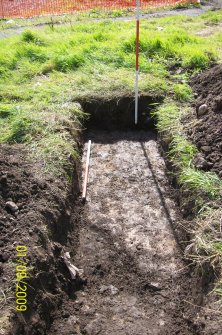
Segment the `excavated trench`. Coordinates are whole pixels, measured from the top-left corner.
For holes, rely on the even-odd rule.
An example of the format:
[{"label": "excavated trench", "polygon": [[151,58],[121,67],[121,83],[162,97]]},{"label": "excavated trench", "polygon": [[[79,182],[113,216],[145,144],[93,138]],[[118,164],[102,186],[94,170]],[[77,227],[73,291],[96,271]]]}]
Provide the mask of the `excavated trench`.
[{"label": "excavated trench", "polygon": [[[83,141],[82,178],[76,166],[73,189],[67,193],[67,187],[58,181],[56,185],[50,180],[43,185],[36,179],[30,179],[27,188],[32,190],[25,202],[28,213],[19,213],[17,225],[32,227],[29,222],[38,222],[38,226],[34,227],[31,235],[26,236],[30,230],[24,230],[24,236],[16,239],[27,241],[30,251],[30,262],[34,271],[28,282],[29,309],[27,314],[16,316],[10,335],[44,335],[78,335],[143,335],[204,334],[203,326],[196,321],[202,294],[198,279],[190,273],[187,265],[184,261],[174,231],[174,226],[181,222],[180,212],[172,196],[172,191],[167,177],[164,159],[160,155],[154,122],[149,113],[162,101],[161,97],[140,97],[139,124],[134,127],[134,99],[128,97],[107,101],[100,100],[80,101],[85,111],[89,114]],[[83,179],[88,139],[92,140],[92,149],[88,188],[87,202],[83,206],[79,193],[78,179]],[[73,281],[63,259],[64,251],[70,251],[72,264],[84,270],[84,276]],[[18,175],[18,181],[26,183],[27,178],[23,171],[27,170],[27,166],[21,166],[21,172],[13,161],[13,167]],[[41,230],[41,224],[47,228],[49,232]],[[32,184],[36,184],[34,192]],[[36,200],[33,206],[33,196]]]},{"label": "excavated trench", "polygon": [[120,335],[133,335],[202,334],[202,329],[194,322],[198,310],[195,306],[201,294],[197,287],[196,279],[192,277],[184,261],[174,233],[173,225],[181,220],[179,211],[172,197],[172,191],[167,178],[165,163],[159,151],[154,123],[150,116],[150,111],[160,100],[144,97],[140,100],[139,125],[135,128],[133,124],[134,118],[134,107],[133,98],[125,98],[118,100],[81,102],[85,110],[90,116],[85,134],[82,164],[85,164],[88,139],[92,140],[92,149],[87,198],[78,232],[78,240],[76,244],[74,260],[76,266],[84,269],[84,282],[75,293],[75,300],[63,306],[62,313],[58,313],[49,334]]}]

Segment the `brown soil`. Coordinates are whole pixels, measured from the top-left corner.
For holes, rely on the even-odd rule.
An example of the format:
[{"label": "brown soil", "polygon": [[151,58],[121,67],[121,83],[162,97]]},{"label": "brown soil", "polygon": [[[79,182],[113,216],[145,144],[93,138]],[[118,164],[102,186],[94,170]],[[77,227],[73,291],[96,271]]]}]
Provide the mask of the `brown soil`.
[{"label": "brown soil", "polygon": [[202,154],[201,161],[202,159],[202,165],[199,158],[197,161],[198,167],[203,168],[204,170],[216,172],[222,178],[222,79],[222,65],[219,65],[207,70],[193,78],[191,84],[197,97],[195,104],[198,116],[198,109],[201,105],[206,104],[208,108],[206,114],[198,117],[198,121],[194,123],[192,130],[189,130],[189,136],[196,145]]},{"label": "brown soil", "polygon": [[[171,197],[172,191],[169,187],[165,172],[164,162],[159,153],[155,135],[151,132],[115,131],[110,132],[94,131],[87,135],[93,142],[88,197],[83,219],[79,232],[79,243],[76,251],[75,264],[84,270],[87,282],[83,290],[76,292],[77,299],[68,303],[59,311],[49,334],[62,334],[66,335],[77,334],[92,335],[96,334],[107,335],[141,335],[204,334],[204,322],[195,319],[199,308],[193,306],[200,305],[202,300],[201,287],[201,282],[191,275],[187,266],[183,261],[181,253],[176,242],[172,225],[182,223],[175,204]],[[86,148],[86,143],[83,160],[85,162]]]},{"label": "brown soil", "polygon": [[[168,183],[164,161],[160,156],[155,134],[151,131],[134,130],[114,131],[111,126],[109,131],[93,130],[86,136],[93,141],[87,204],[84,209],[79,200],[78,167],[74,166],[73,185],[68,185],[66,179],[62,177],[56,179],[41,173],[43,167],[28,160],[26,150],[21,146],[2,145],[0,156],[0,212],[1,216],[0,273],[1,287],[5,294],[2,307],[3,316],[11,309],[11,332],[3,332],[4,335],[117,335],[167,335],[178,334],[182,335],[201,334],[220,335],[220,327],[215,321],[213,331],[209,329],[208,314],[203,310],[199,319],[198,314],[203,301],[203,278],[192,274],[184,261],[177,242],[176,227],[187,222],[182,221],[180,213],[172,197],[173,192]],[[29,269],[28,290],[28,313],[15,313],[15,247],[19,244],[28,246],[27,264]],[[73,265],[84,269],[84,276],[80,279],[72,281],[62,257],[65,251],[70,251]],[[14,214],[6,208],[6,201],[13,201],[20,209]],[[83,159],[85,163],[86,148],[85,144]]]},{"label": "brown soil", "polygon": [[[74,226],[74,222],[78,212],[76,211],[75,216],[71,216],[71,203],[74,203],[74,197],[69,193],[69,189],[65,179],[56,180],[49,177],[43,177],[37,173],[41,171],[40,167],[30,162],[26,158],[27,154],[23,147],[18,145],[13,146],[1,145],[0,156],[0,233],[1,240],[0,245],[0,282],[1,290],[6,294],[2,300],[1,311],[3,316],[10,309],[12,313],[13,329],[9,334],[46,334],[53,319],[53,313],[68,295],[71,285],[70,276],[61,257],[64,246],[69,244],[69,235],[70,227]],[[14,314],[15,310],[15,283],[16,245],[25,245],[28,249],[28,254],[26,260],[28,268],[28,312],[24,313],[23,318],[21,313]],[[19,209],[14,215],[6,206],[6,201],[13,201]],[[1,319],[0,326],[4,329]]]},{"label": "brown soil", "polygon": [[[62,178],[55,180],[49,177],[44,178],[38,174],[39,166],[28,161],[26,151],[20,146],[2,146],[0,159],[1,171],[0,185],[1,227],[1,288],[7,294],[3,307],[3,316],[10,306],[12,313],[12,329],[9,333],[14,335],[63,334],[84,334],[88,335],[99,334],[142,334],[199,334],[204,326],[194,321],[198,308],[193,308],[191,304],[199,304],[202,295],[184,263],[173,234],[171,224],[178,220],[178,212],[170,196],[170,191],[164,171],[164,163],[159,154],[154,134],[145,132],[94,132],[89,135],[93,142],[93,153],[87,204],[83,215],[79,216],[79,207],[72,194],[78,195],[78,188],[71,190]],[[29,269],[28,290],[28,313],[15,313],[15,247],[19,244],[28,246],[27,264]],[[62,258],[63,251],[71,251],[72,263],[84,270],[86,280],[71,282],[71,278]],[[6,201],[12,201],[20,208],[16,214],[12,214],[6,207]]]}]

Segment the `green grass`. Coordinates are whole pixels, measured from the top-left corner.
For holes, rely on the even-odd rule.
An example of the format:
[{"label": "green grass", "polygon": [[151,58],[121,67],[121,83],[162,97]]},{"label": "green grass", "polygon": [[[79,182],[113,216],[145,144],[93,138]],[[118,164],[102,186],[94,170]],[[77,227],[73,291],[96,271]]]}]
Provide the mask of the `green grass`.
[{"label": "green grass", "polygon": [[222,182],[215,173],[206,172],[196,169],[192,162],[195,156],[198,152],[198,149],[191,143],[187,140],[184,131],[182,121],[183,117],[189,113],[185,106],[171,101],[172,100],[167,101],[157,109],[154,113],[157,119],[157,126],[159,131],[164,139],[169,145],[169,158],[173,163],[177,170],[178,176],[178,183],[186,190],[196,194],[196,202],[198,206],[203,205],[206,198],[213,199],[220,197],[220,193],[222,190]]},{"label": "green grass", "polygon": [[0,125],[1,129],[0,140],[1,143],[22,143],[26,145],[30,148],[32,158],[40,160],[45,171],[55,174],[60,173],[65,170],[68,174],[70,168],[72,168],[73,160],[77,158],[79,154],[76,141],[78,132],[81,126],[81,122],[84,118],[84,114],[78,104],[70,103],[65,105],[53,104],[53,103],[46,105],[43,103],[38,102],[33,113],[33,106],[25,104],[17,106],[0,105]]},{"label": "green grass", "polygon": [[194,191],[198,192],[198,198],[202,197],[204,193],[206,195],[211,199],[215,199],[219,198],[220,194],[220,192],[222,189],[222,182],[215,173],[206,172],[200,171],[196,169],[193,167],[186,167],[182,169],[182,170],[179,177],[179,183],[190,190],[194,190]]},{"label": "green grass", "polygon": [[187,102],[191,101],[193,96],[191,87],[189,85],[185,84],[176,84],[174,85],[175,99],[181,102]]},{"label": "green grass", "polygon": [[187,255],[191,261],[197,264],[202,269],[204,264],[206,269],[210,266],[215,272],[215,278],[219,279],[215,284],[214,292],[218,295],[221,301],[222,295],[222,284],[221,275],[222,253],[221,230],[221,222],[222,212],[221,208],[218,209],[206,208],[206,210],[197,217],[195,224],[192,230],[192,238],[190,246],[186,249],[191,251]]},{"label": "green grass", "polygon": [[[63,127],[61,120],[74,120],[78,129],[84,118],[83,114],[76,106],[75,102],[84,98],[108,98],[134,95],[135,75],[135,22],[114,22],[106,20],[101,22],[87,23],[77,23],[65,26],[53,26],[38,30],[27,30],[20,35],[0,41],[0,124],[1,128],[0,143],[24,143],[31,151],[32,156],[38,159],[44,159],[44,166],[48,169],[54,166],[58,167],[58,172],[62,172],[62,166],[68,162],[68,151],[74,159],[77,154],[76,144],[67,127]],[[204,25],[205,18],[192,19],[184,16],[141,21],[140,62],[140,93],[162,97],[170,94],[174,100],[180,102],[189,102],[192,98],[192,93],[187,81],[191,74],[204,68],[219,58],[220,36],[216,35],[212,39],[210,48],[207,38],[198,36],[193,32]],[[167,112],[162,111],[162,117],[159,121],[159,130],[178,127],[178,115],[169,105]],[[172,67],[181,68],[185,67],[187,74],[172,76],[170,71]],[[56,149],[50,154],[50,148],[58,148],[58,153],[64,153],[56,155]],[[71,151],[71,146],[64,143],[71,143],[75,150]],[[120,16],[121,12],[115,12],[115,16]],[[163,29],[159,30],[160,25]]]},{"label": "green grass", "polygon": [[217,285],[217,286],[214,291],[215,291],[215,292],[222,300],[222,282],[219,282]]},{"label": "green grass", "polygon": [[216,199],[220,197],[220,192],[222,189],[222,182],[219,178],[215,173],[207,172],[198,170],[193,164],[193,160],[197,153],[198,153],[198,149],[191,143],[187,140],[185,135],[181,132],[178,136],[178,133],[174,130],[171,141],[169,154],[171,159],[178,170],[178,183],[185,189],[197,195],[196,201],[199,203],[201,198],[203,197],[211,199]]},{"label": "green grass", "polygon": [[222,22],[222,10],[218,11],[211,11],[204,13],[201,17],[201,19],[205,19],[204,20],[208,26],[210,23],[211,25],[215,25]]},{"label": "green grass", "polygon": [[162,135],[166,141],[171,142],[172,140],[174,135],[180,133],[182,127],[181,123],[181,119],[183,114],[183,109],[178,106],[174,101],[170,100],[166,100],[164,104],[160,106],[157,110],[153,112],[153,114],[157,119],[157,125],[158,131],[163,134]]}]

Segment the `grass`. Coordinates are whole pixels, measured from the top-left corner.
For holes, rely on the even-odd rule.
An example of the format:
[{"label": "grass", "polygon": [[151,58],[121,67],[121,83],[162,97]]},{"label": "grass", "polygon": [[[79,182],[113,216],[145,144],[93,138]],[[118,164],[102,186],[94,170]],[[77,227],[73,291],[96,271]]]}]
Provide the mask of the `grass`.
[{"label": "grass", "polygon": [[210,199],[215,199],[219,197],[222,189],[222,182],[219,178],[215,173],[206,172],[198,170],[193,164],[193,159],[198,152],[197,148],[193,144],[188,141],[183,133],[179,134],[175,132],[172,136],[172,139],[169,153],[172,160],[179,171],[178,180],[179,184],[189,191],[189,190],[193,191],[198,194],[197,199],[198,200],[205,195]]},{"label": "grass", "polygon": [[[134,94],[135,50],[135,22],[114,22],[106,20],[102,22],[86,23],[81,22],[68,26],[53,26],[38,30],[26,30],[21,35],[0,41],[0,125],[1,129],[0,138],[0,143],[21,143],[26,145],[31,151],[32,156],[42,160],[42,164],[48,170],[52,169],[60,173],[69,160],[69,152],[74,160],[78,154],[74,138],[70,134],[69,127],[78,129],[84,120],[84,114],[75,102],[85,98],[107,98]],[[197,36],[192,31],[204,24],[204,18],[192,19],[183,16],[150,20],[141,22],[140,60],[140,93],[158,96],[170,95],[178,102],[189,102],[192,98],[192,92],[187,83],[190,74],[199,71],[218,59],[218,51],[221,39],[217,36],[213,39],[210,47],[206,38]],[[167,127],[172,127],[172,120],[177,121],[178,115],[170,113],[170,118],[163,112],[164,119],[158,121],[161,130],[161,121]],[[187,74],[172,76],[170,71],[172,67],[181,68],[186,67]],[[157,29],[161,25],[163,30]],[[68,127],[63,125],[67,123]]]},{"label": "grass", "polygon": [[[29,105],[17,106],[12,107],[7,105],[0,105],[0,122],[1,130],[0,141],[3,143],[7,142],[11,144],[16,143],[22,143],[26,145],[30,148],[32,157],[35,159],[41,158],[42,165],[47,171],[55,174],[64,170],[64,169],[68,171],[71,168],[72,160],[78,158],[78,150],[76,141],[77,133],[80,127],[80,121],[83,119],[84,115],[80,107],[76,104],[65,105],[51,104],[46,107],[44,103],[35,106],[35,113],[30,112],[33,106]],[[61,108],[58,113],[57,108]]]},{"label": "grass", "polygon": [[210,11],[203,14],[201,18],[206,22],[206,25],[217,25],[217,24],[222,22],[222,12],[221,10],[219,11]]},{"label": "grass", "polygon": [[221,275],[222,252],[221,231],[221,221],[222,213],[221,209],[217,209],[207,208],[204,212],[199,215],[196,221],[195,231],[193,233],[193,238],[190,244],[187,249],[189,252],[188,254],[191,261],[197,263],[201,267],[206,263],[212,267],[215,271],[215,276],[219,279],[214,291],[221,297],[222,286]]},{"label": "grass", "polygon": [[[221,196],[222,192],[222,180],[214,173],[199,170],[194,166],[193,161],[199,150],[191,143],[187,139],[183,121],[184,117],[192,112],[185,104],[180,102],[180,97],[176,102],[171,99],[166,100],[154,113],[157,119],[157,126],[160,133],[164,140],[168,144],[169,150],[168,157],[175,169],[174,173],[181,190],[180,204],[185,213],[190,201],[194,203],[194,207],[193,211],[196,215],[191,228],[189,227],[188,232],[192,239],[187,246],[185,252],[185,257],[202,269],[211,268],[215,273],[216,280],[214,292],[221,301],[222,283],[221,275],[222,257],[222,244],[221,240],[222,224]],[[209,276],[206,272],[204,275]],[[184,225],[185,230],[187,229]]]},{"label": "grass", "polygon": [[181,172],[179,179],[179,183],[190,190],[198,191],[198,198],[202,197],[204,193],[205,194],[211,199],[215,199],[219,198],[220,194],[220,192],[222,189],[222,182],[215,173],[205,172],[200,171],[196,169],[193,167],[185,167]]},{"label": "grass", "polygon": [[193,97],[192,90],[190,86],[186,84],[175,84],[174,87],[174,93],[175,99],[181,102],[187,102],[191,101]]}]

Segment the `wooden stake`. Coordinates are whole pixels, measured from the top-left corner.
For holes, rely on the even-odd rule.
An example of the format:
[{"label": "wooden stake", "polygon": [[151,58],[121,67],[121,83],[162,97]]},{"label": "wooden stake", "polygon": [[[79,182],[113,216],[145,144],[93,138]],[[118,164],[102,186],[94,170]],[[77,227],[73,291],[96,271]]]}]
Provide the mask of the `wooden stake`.
[{"label": "wooden stake", "polygon": [[87,187],[88,182],[89,168],[90,161],[91,145],[91,140],[89,140],[88,145],[87,156],[86,160],[85,175],[83,187],[82,199],[84,203],[86,201]]}]

